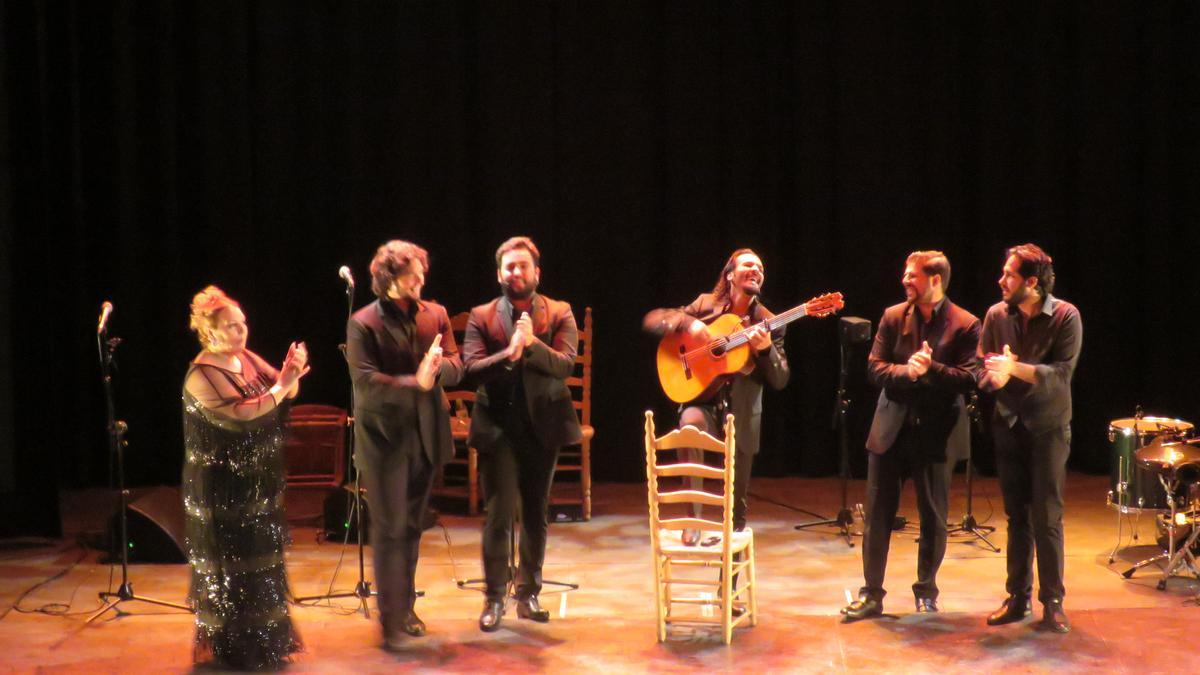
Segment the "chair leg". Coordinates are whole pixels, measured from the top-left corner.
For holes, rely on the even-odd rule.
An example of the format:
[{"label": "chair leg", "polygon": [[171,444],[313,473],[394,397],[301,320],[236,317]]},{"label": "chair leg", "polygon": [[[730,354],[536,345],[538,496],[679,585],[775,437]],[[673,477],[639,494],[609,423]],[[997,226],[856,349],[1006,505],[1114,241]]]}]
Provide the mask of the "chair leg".
[{"label": "chair leg", "polygon": [[591,505],[591,482],[590,459],[590,439],[584,439],[581,444],[581,472],[580,476],[583,504],[583,521],[590,521],[592,512]]},{"label": "chair leg", "polygon": [[662,567],[663,562],[662,557],[655,553],[654,568],[654,574],[656,609],[656,614],[657,620],[656,627],[658,642],[665,642],[665,636],[664,589]]},{"label": "chair leg", "polygon": [[722,587],[720,602],[720,609],[722,613],[722,621],[723,639],[725,644],[730,644],[732,639],[732,608],[734,599],[733,597],[732,566],[724,562],[722,568],[723,572],[721,581]]},{"label": "chair leg", "polygon": [[474,516],[478,514],[479,510],[478,467],[478,454],[475,448],[468,446],[468,511],[469,515]]},{"label": "chair leg", "polygon": [[747,590],[749,596],[748,600],[750,616],[749,623],[752,626],[756,626],[758,616],[756,600],[756,591],[757,587],[756,578],[756,559],[753,538],[746,549],[749,557],[748,566],[749,585]]}]

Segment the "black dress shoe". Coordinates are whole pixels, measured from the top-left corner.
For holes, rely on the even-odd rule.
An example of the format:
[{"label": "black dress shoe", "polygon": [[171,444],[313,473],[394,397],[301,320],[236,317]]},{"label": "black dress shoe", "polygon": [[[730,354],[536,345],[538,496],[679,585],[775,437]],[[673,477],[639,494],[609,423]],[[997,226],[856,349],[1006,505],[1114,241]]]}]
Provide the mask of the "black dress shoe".
[{"label": "black dress shoe", "polygon": [[915,599],[916,613],[937,613],[939,609],[935,598],[922,598],[920,597]]},{"label": "black dress shoe", "polygon": [[550,612],[540,606],[538,599],[535,594],[523,599],[519,598],[516,603],[517,614],[519,618],[528,619],[538,622],[545,623],[550,620]]},{"label": "black dress shoe", "polygon": [[402,651],[406,637],[400,621],[395,619],[389,615],[383,615],[381,618],[381,625],[383,636],[383,648],[388,651]]},{"label": "black dress shoe", "polygon": [[400,627],[404,633],[414,637],[420,637],[425,635],[426,631],[426,627],[423,621],[416,615],[414,611],[410,611],[402,621]]},{"label": "black dress shoe", "polygon": [[997,626],[1020,621],[1031,614],[1031,603],[1028,597],[1009,595],[999,608],[988,616],[986,622],[990,626]]},{"label": "black dress shoe", "polygon": [[492,632],[498,629],[504,612],[504,605],[503,601],[493,601],[489,600],[485,602],[484,607],[479,619],[479,625],[481,629],[486,632]]},{"label": "black dress shoe", "polygon": [[868,596],[863,596],[856,600],[840,611],[844,616],[843,622],[847,623],[882,615],[882,600],[873,598]]},{"label": "black dress shoe", "polygon": [[384,627],[383,632],[384,643],[383,648],[387,651],[394,652],[398,652],[403,650],[405,638],[402,630],[398,627]]},{"label": "black dress shoe", "polygon": [[1044,603],[1044,611],[1042,625],[1043,629],[1062,634],[1070,633],[1070,624],[1063,608],[1061,600],[1052,600]]}]

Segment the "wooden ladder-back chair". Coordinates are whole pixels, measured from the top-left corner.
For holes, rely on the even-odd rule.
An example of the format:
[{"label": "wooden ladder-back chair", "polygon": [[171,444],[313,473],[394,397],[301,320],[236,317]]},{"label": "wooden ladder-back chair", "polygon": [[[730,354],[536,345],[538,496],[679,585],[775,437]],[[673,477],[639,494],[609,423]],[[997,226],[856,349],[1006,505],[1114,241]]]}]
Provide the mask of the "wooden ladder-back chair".
[{"label": "wooden ladder-back chair", "polygon": [[579,343],[575,362],[577,371],[565,380],[571,393],[574,408],[578,412],[582,428],[582,442],[577,446],[568,446],[562,449],[556,467],[555,483],[559,483],[559,477],[562,473],[578,474],[578,483],[568,482],[560,483],[562,488],[552,494],[552,506],[577,508],[580,520],[589,521],[592,513],[590,445],[594,435],[594,428],[591,421],[591,389],[592,381],[593,337],[592,308],[586,307],[583,324],[579,332]]},{"label": "wooden ladder-back chair", "polygon": [[[755,564],[753,533],[750,527],[738,532],[733,529],[733,500],[735,444],[734,416],[726,415],[723,442],[689,425],[656,439],[652,411],[645,412],[645,438],[650,534],[654,567],[658,641],[665,641],[667,624],[704,624],[721,626],[725,645],[731,642],[733,628],[743,623],[753,626],[757,623]],[[700,463],[679,462],[660,465],[657,452],[691,447],[723,457],[720,469]],[[663,505],[682,505],[688,514],[693,503],[718,508],[720,521],[690,516],[663,518],[660,510]],[[681,540],[685,529],[701,529],[701,543],[715,534],[720,542],[710,546],[684,546]],[[720,494],[685,488],[692,476],[722,482]],[[673,586],[713,589],[715,597],[674,594]],[[675,605],[701,606],[698,614],[678,615],[673,611]],[[665,478],[679,479],[680,489],[662,491],[660,481]],[[715,606],[719,616],[704,616],[704,605]],[[745,609],[740,616],[734,616],[735,604]],[[686,576],[678,573],[684,570],[701,570]]]},{"label": "wooden ladder-back chair", "polygon": [[[466,500],[468,513],[473,516],[479,514],[481,499],[478,476],[478,451],[467,444],[470,426],[470,417],[476,397],[475,389],[462,388],[444,391],[444,404],[449,408],[452,436],[455,446],[454,458],[442,470],[434,492],[438,496],[460,497]],[[451,316],[451,325],[460,353],[469,315],[468,311]]]},{"label": "wooden ladder-back chair", "polygon": [[287,424],[287,431],[284,452],[286,482],[291,487],[339,487],[346,478],[346,443],[348,431],[348,415],[346,410],[336,406],[317,404],[300,404],[292,407]]}]

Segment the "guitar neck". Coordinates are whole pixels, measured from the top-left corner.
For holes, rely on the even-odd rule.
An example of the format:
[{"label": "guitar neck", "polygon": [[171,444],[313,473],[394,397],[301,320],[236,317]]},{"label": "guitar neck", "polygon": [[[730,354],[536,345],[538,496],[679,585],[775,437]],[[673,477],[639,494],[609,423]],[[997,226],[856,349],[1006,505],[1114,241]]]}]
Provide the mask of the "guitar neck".
[{"label": "guitar neck", "polygon": [[[807,306],[802,304],[763,321],[758,325],[762,325],[770,332],[808,315]],[[742,329],[721,339],[714,341],[713,346],[721,345],[726,349],[732,349],[748,343],[746,336],[746,329]]]}]

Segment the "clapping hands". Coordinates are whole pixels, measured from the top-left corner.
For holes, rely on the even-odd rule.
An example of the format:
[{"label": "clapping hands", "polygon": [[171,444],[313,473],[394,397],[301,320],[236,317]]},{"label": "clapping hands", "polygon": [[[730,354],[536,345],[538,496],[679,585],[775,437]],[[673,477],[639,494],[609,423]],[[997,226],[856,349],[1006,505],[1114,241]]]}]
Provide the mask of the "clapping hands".
[{"label": "clapping hands", "polygon": [[418,367],[416,375],[418,387],[423,391],[428,391],[432,389],[436,381],[437,376],[440,370],[443,354],[440,344],[442,335],[435,336],[429,348]]},{"label": "clapping hands", "polygon": [[989,354],[984,363],[986,372],[985,376],[991,383],[994,388],[998,389],[1004,387],[1012,375],[1015,365],[1020,359],[1011,351],[1010,346],[1006,344],[1003,348],[1003,354]]},{"label": "clapping hands", "polygon": [[282,366],[277,383],[283,388],[290,391],[296,387],[300,379],[310,371],[307,348],[304,342],[292,342]]},{"label": "clapping hands", "polygon": [[524,348],[530,345],[537,339],[534,333],[531,316],[526,312],[523,312],[515,324],[513,334],[508,347],[508,359],[515,362],[520,359],[523,354]]},{"label": "clapping hands", "polygon": [[921,349],[913,353],[910,357],[907,364],[909,380],[915,381],[928,372],[932,361],[932,350],[927,341],[923,341]]}]

